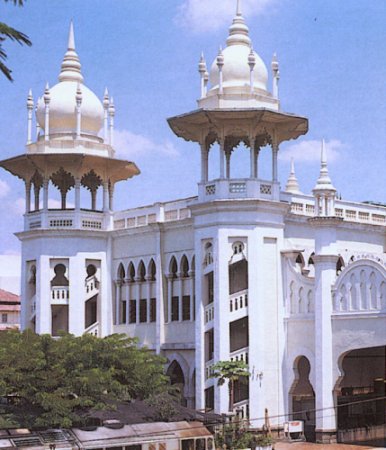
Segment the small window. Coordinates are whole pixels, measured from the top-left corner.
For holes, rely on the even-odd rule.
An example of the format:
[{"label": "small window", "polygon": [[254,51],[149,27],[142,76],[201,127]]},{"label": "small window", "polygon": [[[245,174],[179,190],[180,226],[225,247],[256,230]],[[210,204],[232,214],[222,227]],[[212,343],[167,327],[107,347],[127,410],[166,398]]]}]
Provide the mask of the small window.
[{"label": "small window", "polygon": [[233,243],[232,247],[234,256],[235,255],[238,254],[243,253],[244,249],[244,244],[242,242],[238,241],[234,243]]},{"label": "small window", "polygon": [[2,314],[2,323],[7,323],[8,321],[8,314]]},{"label": "small window", "polygon": [[191,318],[190,301],[190,297],[188,294],[187,296],[183,296],[183,302],[182,309],[183,307],[182,313],[183,315],[182,320],[190,320]]},{"label": "small window", "polygon": [[121,315],[121,322],[122,324],[126,323],[127,306],[127,302],[126,301],[122,301],[121,306],[122,304]]},{"label": "small window", "polygon": [[205,390],[205,409],[208,410],[213,410],[214,408],[214,387],[212,386],[206,389]]},{"label": "small window", "polygon": [[200,439],[196,439],[195,446],[195,450],[205,450],[205,439],[201,438]]},{"label": "small window", "polygon": [[179,297],[172,297],[172,303],[171,320],[174,321],[178,321],[179,319]]},{"label": "small window", "polygon": [[150,322],[156,322],[156,298],[151,298],[150,303]]},{"label": "small window", "polygon": [[181,441],[181,450],[194,450],[194,439],[185,439]]},{"label": "small window", "polygon": [[140,302],[139,320],[141,324],[142,323],[147,322],[147,300],[145,299],[141,299]]},{"label": "small window", "polygon": [[137,316],[136,315],[136,300],[130,300],[130,304],[129,319],[129,323],[136,323]]}]

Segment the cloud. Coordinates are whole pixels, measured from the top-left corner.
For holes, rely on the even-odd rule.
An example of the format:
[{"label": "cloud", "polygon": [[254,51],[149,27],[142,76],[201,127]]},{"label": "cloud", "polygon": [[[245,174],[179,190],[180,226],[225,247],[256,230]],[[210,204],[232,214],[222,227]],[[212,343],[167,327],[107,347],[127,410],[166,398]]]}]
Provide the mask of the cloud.
[{"label": "cloud", "polygon": [[114,147],[118,156],[116,157],[137,159],[139,157],[156,157],[160,155],[170,157],[176,157],[180,154],[172,142],[166,139],[163,143],[158,143],[143,135],[133,133],[127,130],[115,130],[114,135]]},{"label": "cloud", "polygon": [[[236,0],[223,0],[219,1],[201,0],[184,0],[183,4],[179,7],[176,15],[174,19],[177,25],[196,33],[203,32],[217,31],[219,29],[230,25],[236,11]],[[281,0],[243,0],[241,7],[243,15],[247,18],[249,23],[252,23],[252,18],[274,9]]]},{"label": "cloud", "polygon": [[0,198],[3,198],[7,196],[7,195],[10,191],[10,187],[6,181],[0,180]]},{"label": "cloud", "polygon": [[[290,161],[293,157],[295,162],[316,162],[320,161],[321,155],[321,141],[317,140],[304,140],[288,146],[279,152],[279,159],[285,161]],[[347,146],[339,140],[333,139],[325,142],[327,157],[327,162],[334,162],[342,157],[343,151]]]},{"label": "cloud", "polygon": [[25,212],[25,198],[21,198],[21,197],[12,202],[9,211],[16,215],[20,216],[24,214]]}]

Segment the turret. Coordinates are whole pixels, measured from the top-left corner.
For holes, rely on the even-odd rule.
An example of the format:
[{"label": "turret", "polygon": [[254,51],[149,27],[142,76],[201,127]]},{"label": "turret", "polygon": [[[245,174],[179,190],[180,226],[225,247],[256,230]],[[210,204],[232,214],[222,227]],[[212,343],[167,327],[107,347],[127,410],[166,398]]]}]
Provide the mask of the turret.
[{"label": "turret", "polygon": [[335,216],[335,204],[336,190],[332,183],[328,173],[326,152],[325,143],[322,139],[321,152],[321,165],[320,174],[316,184],[312,192],[315,197],[315,215],[325,217],[331,216]]}]

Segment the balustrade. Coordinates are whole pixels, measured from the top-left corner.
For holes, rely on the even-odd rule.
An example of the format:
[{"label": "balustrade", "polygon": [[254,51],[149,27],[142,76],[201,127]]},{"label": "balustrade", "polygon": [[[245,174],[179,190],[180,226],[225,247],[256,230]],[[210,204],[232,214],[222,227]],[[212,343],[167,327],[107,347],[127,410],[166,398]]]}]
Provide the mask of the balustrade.
[{"label": "balustrade", "polygon": [[68,304],[69,300],[69,287],[67,286],[53,286],[51,289],[51,303],[60,304]]},{"label": "balustrade", "polygon": [[214,305],[215,304],[211,303],[210,304],[206,306],[204,311],[205,317],[205,324],[207,324],[212,321],[213,321],[214,317]]}]

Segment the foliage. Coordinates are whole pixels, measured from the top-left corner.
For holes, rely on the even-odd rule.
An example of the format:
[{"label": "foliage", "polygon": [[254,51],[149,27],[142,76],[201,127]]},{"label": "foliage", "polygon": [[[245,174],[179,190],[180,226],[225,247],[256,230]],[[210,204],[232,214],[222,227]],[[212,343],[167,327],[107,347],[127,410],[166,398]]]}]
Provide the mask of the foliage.
[{"label": "foliage", "polygon": [[229,392],[229,411],[233,411],[234,395],[234,383],[237,381],[243,382],[247,382],[248,378],[250,374],[248,370],[248,366],[242,361],[219,361],[212,366],[212,373],[211,378],[217,378],[219,386],[223,385],[228,380]]},{"label": "foliage", "polygon": [[[11,76],[12,70],[4,64],[7,59],[7,54],[3,47],[3,43],[8,39],[9,40],[18,42],[21,45],[25,44],[26,45],[31,46],[32,44],[27,35],[11,27],[4,23],[0,22],[0,71],[9,79],[7,80],[13,81],[12,74]],[[5,0],[6,3],[10,1],[16,6],[23,6],[25,0],[9,0]]]},{"label": "foliage", "polygon": [[68,427],[74,424],[81,424],[87,411],[106,408],[110,399],[129,400],[135,398],[144,399],[166,390],[168,386],[168,378],[164,374],[164,359],[143,348],[138,348],[136,340],[122,335],[112,335],[102,339],[88,334],[78,337],[64,335],[59,339],[55,339],[48,335],[36,335],[30,329],[21,333],[14,331],[1,332],[0,337],[0,397],[8,401],[0,407],[2,421],[14,422],[21,426]]},{"label": "foliage", "polygon": [[169,421],[172,417],[178,413],[176,406],[181,400],[181,394],[178,388],[172,385],[169,389],[164,391],[152,394],[149,397],[146,401],[147,404],[153,408],[154,414],[153,418],[157,421]]}]

